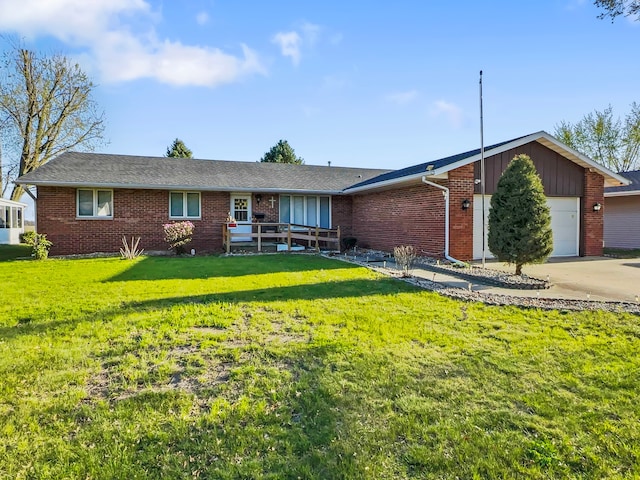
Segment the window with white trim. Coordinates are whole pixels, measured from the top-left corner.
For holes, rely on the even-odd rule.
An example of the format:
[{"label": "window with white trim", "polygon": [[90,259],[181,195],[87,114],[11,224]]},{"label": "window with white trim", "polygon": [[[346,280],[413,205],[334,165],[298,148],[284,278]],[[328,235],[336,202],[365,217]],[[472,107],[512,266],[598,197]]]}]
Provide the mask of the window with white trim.
[{"label": "window with white trim", "polygon": [[330,228],[331,224],[330,205],[330,196],[325,196],[281,195],[279,204],[280,208],[280,222],[309,226],[318,226],[324,228]]},{"label": "window with white trim", "polygon": [[172,191],[169,195],[169,217],[173,219],[184,218],[200,218],[201,202],[200,192],[194,192]]},{"label": "window with white trim", "polygon": [[77,218],[113,218],[113,191],[100,189],[77,189]]}]

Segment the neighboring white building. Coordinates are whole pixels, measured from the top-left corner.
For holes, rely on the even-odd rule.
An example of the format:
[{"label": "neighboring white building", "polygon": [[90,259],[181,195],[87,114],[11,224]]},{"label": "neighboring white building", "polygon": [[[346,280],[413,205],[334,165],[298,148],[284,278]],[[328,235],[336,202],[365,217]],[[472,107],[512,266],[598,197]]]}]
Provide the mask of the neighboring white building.
[{"label": "neighboring white building", "polygon": [[2,198],[0,198],[0,244],[20,244],[20,236],[24,231],[24,210],[27,205],[23,203],[17,202]]}]

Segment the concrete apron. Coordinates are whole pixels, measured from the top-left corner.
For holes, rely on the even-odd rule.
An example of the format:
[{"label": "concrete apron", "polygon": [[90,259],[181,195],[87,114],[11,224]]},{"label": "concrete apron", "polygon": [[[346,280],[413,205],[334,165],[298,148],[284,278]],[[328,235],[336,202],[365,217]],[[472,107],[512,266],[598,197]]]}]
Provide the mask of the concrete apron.
[{"label": "concrete apron", "polygon": [[[553,286],[549,289],[543,290],[521,290],[498,288],[479,284],[472,289],[487,293],[532,297],[608,301],[623,301],[636,302],[640,300],[640,258],[632,259],[615,259],[607,257],[573,257],[569,258],[553,258],[542,264],[536,265],[525,265],[522,272],[528,276],[544,279],[548,277]],[[486,262],[486,267],[513,273],[516,267],[491,260]],[[427,271],[425,277],[431,279]],[[480,265],[477,261],[473,265]]]}]

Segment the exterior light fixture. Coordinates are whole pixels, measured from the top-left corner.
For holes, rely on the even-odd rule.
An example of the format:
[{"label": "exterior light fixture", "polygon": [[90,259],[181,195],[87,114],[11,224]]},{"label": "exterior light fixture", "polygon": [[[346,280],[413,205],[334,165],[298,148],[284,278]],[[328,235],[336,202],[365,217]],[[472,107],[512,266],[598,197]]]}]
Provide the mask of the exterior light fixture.
[{"label": "exterior light fixture", "polygon": [[462,209],[465,210],[469,209],[471,204],[470,203],[469,199],[464,199],[462,202]]},{"label": "exterior light fixture", "polygon": [[256,203],[259,205],[262,199],[262,195],[261,194],[257,194],[256,196],[255,194]]},{"label": "exterior light fixture", "polygon": [[599,203],[595,203],[593,206],[593,211],[596,212],[600,211],[602,207],[603,206]]}]

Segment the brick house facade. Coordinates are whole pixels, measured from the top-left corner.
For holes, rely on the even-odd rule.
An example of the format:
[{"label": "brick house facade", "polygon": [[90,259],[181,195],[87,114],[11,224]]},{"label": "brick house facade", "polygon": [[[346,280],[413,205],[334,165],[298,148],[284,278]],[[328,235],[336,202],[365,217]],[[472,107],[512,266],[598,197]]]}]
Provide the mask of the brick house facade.
[{"label": "brick house facade", "polygon": [[[141,237],[141,247],[148,251],[166,249],[161,225],[173,221],[169,213],[170,192],[177,190],[199,192],[199,217],[190,219],[196,227],[191,247],[200,252],[220,252],[223,246],[222,227],[227,217],[234,192],[240,192],[250,200],[251,212],[261,214],[265,223],[281,221],[282,198],[306,198],[296,207],[307,209],[329,196],[331,228],[340,227],[343,236],[354,236],[362,246],[391,252],[396,245],[413,245],[421,254],[436,257],[448,256],[465,261],[473,258],[478,232],[474,219],[474,205],[478,197],[478,150],[394,171],[274,164],[80,154],[65,154],[19,179],[18,183],[37,186],[37,228],[53,242],[51,255],[99,252],[118,252],[123,236]],[[593,210],[593,204],[604,204],[604,186],[624,184],[624,179],[571,150],[544,132],[486,147],[489,185],[494,185],[514,153],[526,153],[532,156],[549,197],[576,198],[576,254],[591,255],[602,255],[603,221],[602,212]],[[112,192],[112,211],[107,218],[82,218],[79,214],[79,188],[107,189]],[[307,202],[313,195],[317,200]]]}]

